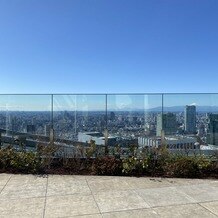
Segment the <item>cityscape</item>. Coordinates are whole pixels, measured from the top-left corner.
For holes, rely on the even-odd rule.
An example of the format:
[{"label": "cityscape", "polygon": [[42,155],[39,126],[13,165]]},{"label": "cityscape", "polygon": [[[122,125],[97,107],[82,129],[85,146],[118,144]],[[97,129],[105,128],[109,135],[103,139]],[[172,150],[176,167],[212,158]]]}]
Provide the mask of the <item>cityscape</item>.
[{"label": "cityscape", "polygon": [[126,217],[141,218],[218,218],[218,27],[218,0],[88,0],[0,0],[0,202],[0,218],[59,218],[74,217],[95,218]]},{"label": "cityscape", "polygon": [[[89,110],[89,106],[85,106],[85,110],[75,110],[72,105],[68,111],[64,104],[65,110],[43,110],[39,111],[23,110],[4,110],[4,106],[1,106],[0,117],[1,141],[1,145],[13,144],[21,136],[25,137],[26,141],[26,147],[31,147],[36,148],[38,143],[49,143],[51,140],[64,146],[75,148],[80,142],[83,146],[87,146],[91,140],[95,141],[96,145],[100,147],[114,147],[118,146],[124,149],[132,145],[141,148],[146,148],[159,147],[165,144],[169,151],[176,152],[191,151],[190,154],[198,152],[202,152],[206,154],[210,154],[218,149],[218,106],[199,106],[195,104],[190,105],[165,107],[152,107],[144,109],[139,107],[136,109],[129,107],[128,109],[114,108],[106,108],[103,111],[104,105],[98,110]],[[125,102],[118,103],[125,105]],[[59,104],[58,107],[63,107]]]}]

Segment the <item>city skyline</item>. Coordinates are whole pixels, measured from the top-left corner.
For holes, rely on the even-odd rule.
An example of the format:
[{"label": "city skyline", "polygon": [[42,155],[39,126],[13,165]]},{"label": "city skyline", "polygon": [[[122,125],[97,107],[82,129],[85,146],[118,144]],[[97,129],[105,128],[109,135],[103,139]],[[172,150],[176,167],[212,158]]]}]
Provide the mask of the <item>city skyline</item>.
[{"label": "city skyline", "polygon": [[[71,142],[77,140],[78,133],[95,132],[104,133],[106,128],[109,132],[110,136],[116,136],[119,141],[119,139],[135,140],[138,136],[147,137],[160,137],[163,129],[166,135],[179,138],[183,138],[189,135],[193,136],[195,135],[201,137],[198,139],[205,143],[207,141],[213,140],[217,131],[215,125],[217,125],[217,118],[218,114],[210,113],[209,114],[203,113],[195,113],[195,106],[191,106],[185,106],[183,109],[187,110],[187,113],[175,112],[176,113],[168,112],[163,114],[150,111],[149,113],[145,113],[138,111],[126,112],[128,111],[108,111],[109,113],[105,117],[105,113],[91,111],[87,112],[78,111],[76,114],[74,111],[66,111],[56,112],[52,114],[48,112],[25,112],[0,113],[0,126],[1,133],[8,135],[16,135],[25,134],[29,137],[37,138],[37,135],[49,137],[51,128],[53,128],[55,134],[58,140],[71,140]],[[196,123],[191,121],[196,119]],[[210,143],[212,144],[218,144],[217,143]],[[215,117],[212,120],[211,117]],[[187,125],[192,125],[188,127]]]},{"label": "city skyline", "polygon": [[212,92],[216,91],[218,75],[218,65],[217,61],[218,51],[217,39],[218,35],[217,25],[218,17],[218,2],[214,0],[184,0],[174,1],[170,0],[164,1],[160,0],[154,1],[113,0],[109,1],[53,0],[28,0],[11,1],[1,0],[0,5],[0,27],[1,31],[0,42],[0,61],[1,93],[108,93],[179,92]]},{"label": "city skyline", "polygon": [[[108,137],[108,145],[113,147],[119,144],[124,150],[133,143],[143,147],[159,146],[164,142],[160,140],[165,140],[167,148],[173,152],[190,151],[194,152],[206,148],[210,150],[211,145],[215,150],[218,145],[217,135],[218,113],[218,106],[199,106],[195,103],[188,105],[148,109],[136,110],[128,110],[123,107],[123,103],[135,105],[139,100],[143,100],[142,96],[135,96],[132,100],[126,96],[112,96],[111,102],[119,106],[112,110],[90,110],[90,103],[104,99],[102,95],[97,100],[96,96],[84,96],[77,99],[77,95],[64,97],[60,95],[51,102],[55,103],[52,111],[0,111],[0,133],[1,143],[6,144],[16,144],[19,138],[26,139],[27,144],[31,147],[35,147],[38,142],[46,143],[50,142],[61,143],[65,146],[75,146],[79,143],[87,144],[90,140],[95,140],[97,146],[105,146],[106,138],[106,134]],[[63,110],[63,103],[73,106],[68,110]],[[142,101],[143,104],[152,101],[146,96],[146,101]],[[75,106],[82,107],[83,110],[75,110]],[[39,96],[35,96],[37,98],[28,100],[36,100]],[[15,97],[12,102],[17,102]],[[34,101],[35,105],[38,102]]]}]

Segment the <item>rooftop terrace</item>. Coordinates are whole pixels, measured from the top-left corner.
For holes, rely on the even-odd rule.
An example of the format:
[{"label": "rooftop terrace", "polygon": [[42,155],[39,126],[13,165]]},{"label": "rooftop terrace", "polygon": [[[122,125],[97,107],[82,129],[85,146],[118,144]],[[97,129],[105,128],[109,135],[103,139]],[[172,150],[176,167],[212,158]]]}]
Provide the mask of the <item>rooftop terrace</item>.
[{"label": "rooftop terrace", "polygon": [[145,217],[199,217],[206,218],[218,217],[218,180],[184,179],[152,178],[120,177],[82,176],[64,176],[54,175],[44,176],[22,175],[0,174],[0,210],[1,218],[26,217],[81,217]]},{"label": "rooftop terrace", "polygon": [[[134,152],[131,145],[138,145],[138,139],[162,138],[163,145],[165,141],[164,132],[166,137],[179,138],[190,138],[199,144],[199,148],[203,148],[208,152],[202,152],[203,149],[197,149],[182,141],[177,142],[182,146],[177,150],[182,154],[181,147],[189,155],[192,148],[194,154],[202,153],[211,156],[217,157],[218,139],[218,94],[194,94],[123,94],[81,95],[77,94],[71,95],[0,95],[0,148],[13,146],[18,151],[23,151],[26,147],[38,149],[38,145],[63,145],[63,157],[70,157],[83,158],[88,156],[78,145],[86,149],[92,138],[79,139],[78,133],[97,132],[108,139],[114,137],[116,143],[112,145],[105,139],[100,148],[109,147],[108,153],[117,157],[121,154],[126,158],[131,157]],[[9,217],[80,217],[195,217],[218,217],[218,180],[213,179],[188,179],[137,177],[82,176],[50,175],[41,176],[10,174],[0,174],[0,218]],[[101,150],[97,148],[90,156],[94,160]],[[15,172],[10,170],[15,168],[5,165],[7,172]],[[148,170],[153,169],[153,165],[149,164]],[[171,172],[173,168],[169,168],[167,172]],[[15,161],[12,154],[11,162]],[[103,153],[99,157],[107,150],[102,149]]]}]

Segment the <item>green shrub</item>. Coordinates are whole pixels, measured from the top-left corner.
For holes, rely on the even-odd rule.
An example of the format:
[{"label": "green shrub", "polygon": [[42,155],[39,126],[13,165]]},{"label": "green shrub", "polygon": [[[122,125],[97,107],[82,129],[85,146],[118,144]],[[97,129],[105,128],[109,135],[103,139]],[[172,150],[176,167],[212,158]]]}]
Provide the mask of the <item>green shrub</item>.
[{"label": "green shrub", "polygon": [[42,161],[36,153],[30,152],[19,152],[15,150],[10,148],[5,148],[7,149],[0,149],[0,169],[4,171],[9,171],[27,173],[36,173],[41,171],[42,169]]},{"label": "green shrub", "polygon": [[91,140],[89,144],[90,144],[90,147],[87,148],[85,153],[87,158],[91,158],[92,157],[97,156],[97,148],[96,144],[94,140]]},{"label": "green shrub", "polygon": [[84,174],[107,175],[130,175],[141,176],[146,175],[159,176],[195,178],[205,176],[217,176],[218,172],[218,163],[216,157],[212,159],[207,158],[204,156],[188,156],[176,155],[170,154],[163,146],[161,149],[143,150],[130,157],[126,157],[122,159],[108,156],[100,156],[94,159],[92,151],[91,157],[87,158],[54,158],[54,154],[57,149],[51,145],[46,147],[43,147],[36,152],[17,151],[11,148],[0,148],[0,172],[38,173],[45,172],[75,174],[83,173]]},{"label": "green shrub", "polygon": [[60,149],[58,145],[56,145],[53,143],[49,143],[49,144],[45,146],[46,145],[38,144],[37,147],[37,152],[36,152],[39,158],[40,157],[42,159],[42,163],[41,164],[43,169],[50,169],[50,168],[54,161],[55,153]]},{"label": "green shrub", "polygon": [[203,175],[204,173],[212,168],[212,162],[208,159],[203,156],[172,156],[171,160],[165,164],[164,168],[165,170],[165,174],[169,176],[180,177],[186,177],[190,178],[199,177]]},{"label": "green shrub", "polygon": [[82,158],[66,158],[64,159],[63,160],[63,167],[65,171],[66,169],[66,172],[72,174],[72,173],[77,174],[83,173],[84,172],[91,171],[92,161],[92,159]]},{"label": "green shrub", "polygon": [[17,155],[15,155],[15,158],[11,160],[11,167],[19,171],[19,172],[34,173],[38,172],[41,166],[41,162],[42,163],[35,153],[31,152],[23,153],[25,152],[17,152]]},{"label": "green shrub", "polygon": [[5,170],[9,168],[10,168],[11,163],[11,159],[13,159],[16,154],[15,154],[13,149],[7,148],[8,149],[4,148],[1,148],[0,151],[0,168],[1,170]]},{"label": "green shrub", "polygon": [[122,169],[123,167],[122,171],[124,174],[131,175],[141,175],[147,171],[148,167],[148,159],[146,158],[141,159],[136,157],[131,157],[123,159],[122,164]]},{"label": "green shrub", "polygon": [[120,159],[116,159],[115,157],[104,156],[106,157],[99,157],[95,159],[94,160],[92,164],[92,172],[93,174],[102,175],[121,175],[122,169],[122,163]]},{"label": "green shrub", "polygon": [[148,171],[150,174],[151,175],[158,176],[156,175],[160,176],[164,175],[165,167],[166,164],[171,161],[172,156],[166,148],[166,147],[162,146],[164,147],[156,148],[152,148],[148,153],[147,151],[148,165]]},{"label": "green shrub", "polygon": [[196,176],[198,173],[198,169],[196,164],[193,160],[192,158],[185,156],[180,156],[178,157],[172,158],[172,160],[170,162],[166,163],[164,167],[166,175],[170,176],[181,177],[196,177]]}]

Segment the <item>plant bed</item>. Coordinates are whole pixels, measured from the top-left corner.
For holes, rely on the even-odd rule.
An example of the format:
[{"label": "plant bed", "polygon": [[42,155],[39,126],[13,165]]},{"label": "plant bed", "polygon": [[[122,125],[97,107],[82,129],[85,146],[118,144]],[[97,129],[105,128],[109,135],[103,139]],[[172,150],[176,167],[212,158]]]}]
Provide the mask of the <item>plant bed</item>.
[{"label": "plant bed", "polygon": [[171,177],[190,178],[214,178],[218,179],[218,164],[217,160],[209,159],[203,156],[177,156],[164,153],[143,154],[142,156],[117,157],[111,156],[105,156],[81,158],[56,158],[50,155],[45,155],[41,156],[36,152],[18,152],[12,149],[0,149],[0,173],[15,173],[48,174],[71,175],[94,175],[127,176],[136,176]]}]

